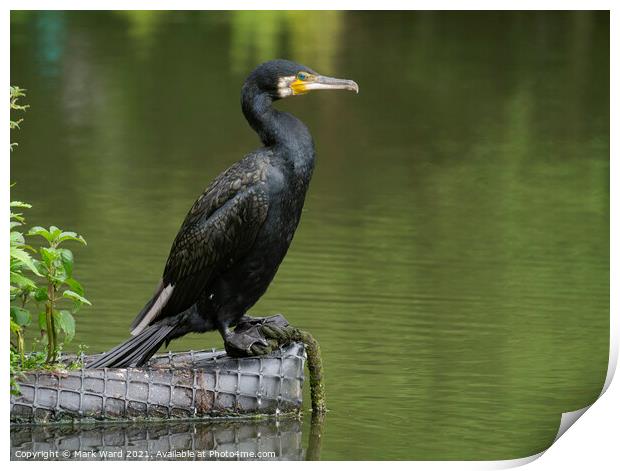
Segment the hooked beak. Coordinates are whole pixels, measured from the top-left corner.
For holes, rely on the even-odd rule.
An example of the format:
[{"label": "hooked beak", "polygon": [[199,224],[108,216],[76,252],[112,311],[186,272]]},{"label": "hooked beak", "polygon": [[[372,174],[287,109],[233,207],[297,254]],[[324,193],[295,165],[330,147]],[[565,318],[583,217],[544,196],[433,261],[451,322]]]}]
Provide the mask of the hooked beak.
[{"label": "hooked beak", "polygon": [[290,85],[295,95],[307,93],[314,90],[338,90],[338,89],[355,91],[357,94],[359,91],[359,87],[357,83],[351,80],[328,77],[326,76],[316,75],[310,80],[304,81],[296,80]]}]

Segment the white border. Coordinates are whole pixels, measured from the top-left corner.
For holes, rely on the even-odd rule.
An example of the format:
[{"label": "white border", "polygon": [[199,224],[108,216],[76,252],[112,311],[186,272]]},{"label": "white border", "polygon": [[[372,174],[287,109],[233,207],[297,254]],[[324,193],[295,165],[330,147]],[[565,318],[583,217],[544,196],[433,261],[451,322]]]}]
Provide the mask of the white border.
[{"label": "white border", "polygon": [[[264,9],[297,9],[314,10],[352,9],[365,10],[386,9],[451,10],[474,9],[509,10],[611,10],[611,84],[620,83],[618,74],[619,40],[617,11],[612,1],[556,1],[540,0],[504,1],[500,4],[496,1],[423,1],[414,2],[385,0],[379,3],[346,0],[294,2],[290,0],[212,2],[183,0],[171,1],[142,0],[124,1],[116,0],[83,2],[58,0],[53,2],[23,0],[10,2],[1,12],[2,35],[1,62],[6,86],[10,81],[9,66],[9,9],[182,9],[193,10]],[[617,272],[618,252],[612,244],[610,281],[611,285],[610,364],[602,396],[589,408],[562,416],[562,425],[571,424],[580,417],[579,424],[564,434],[561,425],[556,442],[546,452],[517,460],[477,462],[438,461],[434,462],[415,462],[416,469],[426,470],[463,469],[498,469],[529,464],[527,469],[582,469],[587,466],[596,469],[609,469],[620,462],[616,435],[618,426],[614,419],[618,417],[620,401],[620,387],[611,381],[617,366],[619,329],[618,314],[620,307],[617,294],[619,290]],[[230,469],[251,466],[256,470],[271,469],[275,466],[291,466],[267,462],[192,464],[183,461],[182,466],[223,467]],[[611,184],[611,240],[618,235],[618,190]],[[9,161],[6,157],[0,160],[0,171],[3,177],[0,189],[4,202],[9,201]],[[28,468],[42,465],[48,468],[85,466],[80,462],[60,463],[56,462],[40,463],[12,462],[9,466]],[[9,405],[5,399],[2,406],[5,427],[1,439],[6,451],[3,456],[9,461]],[[611,85],[611,129],[617,129],[618,93]],[[618,183],[618,170],[614,160],[618,158],[618,148],[611,139],[611,182]],[[8,391],[7,352],[3,347],[1,370],[3,391]],[[153,466],[162,469],[171,465],[167,462],[135,462],[128,466]],[[410,469],[411,462],[384,462],[393,468]],[[8,247],[8,233],[6,229],[1,232],[0,247]],[[0,266],[8,266],[8,251],[1,250]],[[8,305],[7,289],[0,289],[3,307]],[[109,469],[110,463],[92,462],[89,466]],[[5,144],[9,142],[8,126],[1,127]],[[4,287],[8,286],[8,275],[6,271],[0,271]],[[8,341],[8,328],[1,331],[5,346]],[[303,468],[317,464],[300,462],[292,466]],[[9,122],[8,109],[4,109],[5,122]],[[333,463],[321,463],[321,466],[338,466]],[[354,466],[366,466],[355,461]],[[126,466],[117,462],[115,466]]]}]

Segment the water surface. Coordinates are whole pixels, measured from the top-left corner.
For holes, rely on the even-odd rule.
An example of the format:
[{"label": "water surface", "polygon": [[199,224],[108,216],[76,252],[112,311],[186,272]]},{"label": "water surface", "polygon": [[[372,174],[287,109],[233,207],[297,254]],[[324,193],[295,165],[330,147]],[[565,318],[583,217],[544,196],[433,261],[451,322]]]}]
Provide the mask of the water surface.
[{"label": "water surface", "polygon": [[[246,74],[261,60],[286,56],[328,75],[350,77],[360,83],[360,94],[316,93],[277,105],[306,121],[316,140],[317,164],[299,230],[271,288],[251,312],[257,316],[281,312],[294,324],[312,331],[323,347],[329,407],[320,449],[322,459],[511,459],[539,452],[554,440],[562,411],[578,409],[593,401],[602,387],[607,367],[609,324],[609,26],[608,13],[453,13],[237,12],[228,13],[138,12],[99,13],[13,12],[11,20],[11,82],[28,89],[28,109],[11,161],[14,198],[30,202],[29,223],[75,229],[88,239],[88,248],[75,248],[77,273],[94,305],[78,314],[78,333],[70,349],[83,342],[94,352],[108,349],[127,337],[129,324],[156,286],[173,238],[189,207],[213,177],[259,144],[239,110],[239,90]],[[171,344],[174,349],[222,347],[219,334],[192,335]],[[307,416],[295,444],[305,449],[311,427]],[[61,428],[60,437],[69,440],[79,432]]]}]

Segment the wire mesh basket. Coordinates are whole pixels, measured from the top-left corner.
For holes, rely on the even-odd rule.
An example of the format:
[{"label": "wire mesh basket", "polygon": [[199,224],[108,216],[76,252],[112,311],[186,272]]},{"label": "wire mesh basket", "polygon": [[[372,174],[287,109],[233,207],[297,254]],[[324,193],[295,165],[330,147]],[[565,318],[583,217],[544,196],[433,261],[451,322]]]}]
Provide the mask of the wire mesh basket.
[{"label": "wire mesh basket", "polygon": [[[304,375],[305,350],[302,343],[293,343],[266,356],[239,358],[228,357],[224,351],[194,351],[164,354],[153,357],[144,368],[110,368],[71,370],[53,372],[39,371],[25,374],[18,381],[21,394],[11,397],[11,422],[43,422],[82,419],[178,419],[287,413],[299,410],[301,406]],[[83,357],[86,362],[94,357]]]}]

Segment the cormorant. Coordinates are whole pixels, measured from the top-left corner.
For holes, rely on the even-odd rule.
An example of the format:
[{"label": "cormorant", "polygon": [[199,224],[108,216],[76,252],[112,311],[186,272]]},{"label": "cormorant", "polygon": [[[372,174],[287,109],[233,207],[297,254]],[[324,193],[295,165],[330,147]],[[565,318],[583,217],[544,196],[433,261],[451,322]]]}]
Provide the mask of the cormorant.
[{"label": "cormorant", "polygon": [[[266,291],[287,251],[299,222],[306,193],[314,168],[315,152],[312,137],[306,126],[296,117],[271,107],[274,101],[287,97],[301,95],[313,90],[336,89],[358,91],[358,85],[353,81],[322,76],[305,66],[286,60],[272,60],[258,66],[244,82],[241,93],[242,113],[262,141],[263,147],[247,155],[222,173],[208,186],[189,211],[174,241],[160,282],[153,296],[133,321],[131,338],[98,358],[88,368],[141,366],[165,343],[191,332],[203,332],[217,329],[222,334],[227,352],[239,355],[252,355],[264,353],[266,343],[258,330],[252,329],[254,319],[244,315]],[[231,331],[230,327],[238,324],[237,331]]]}]

